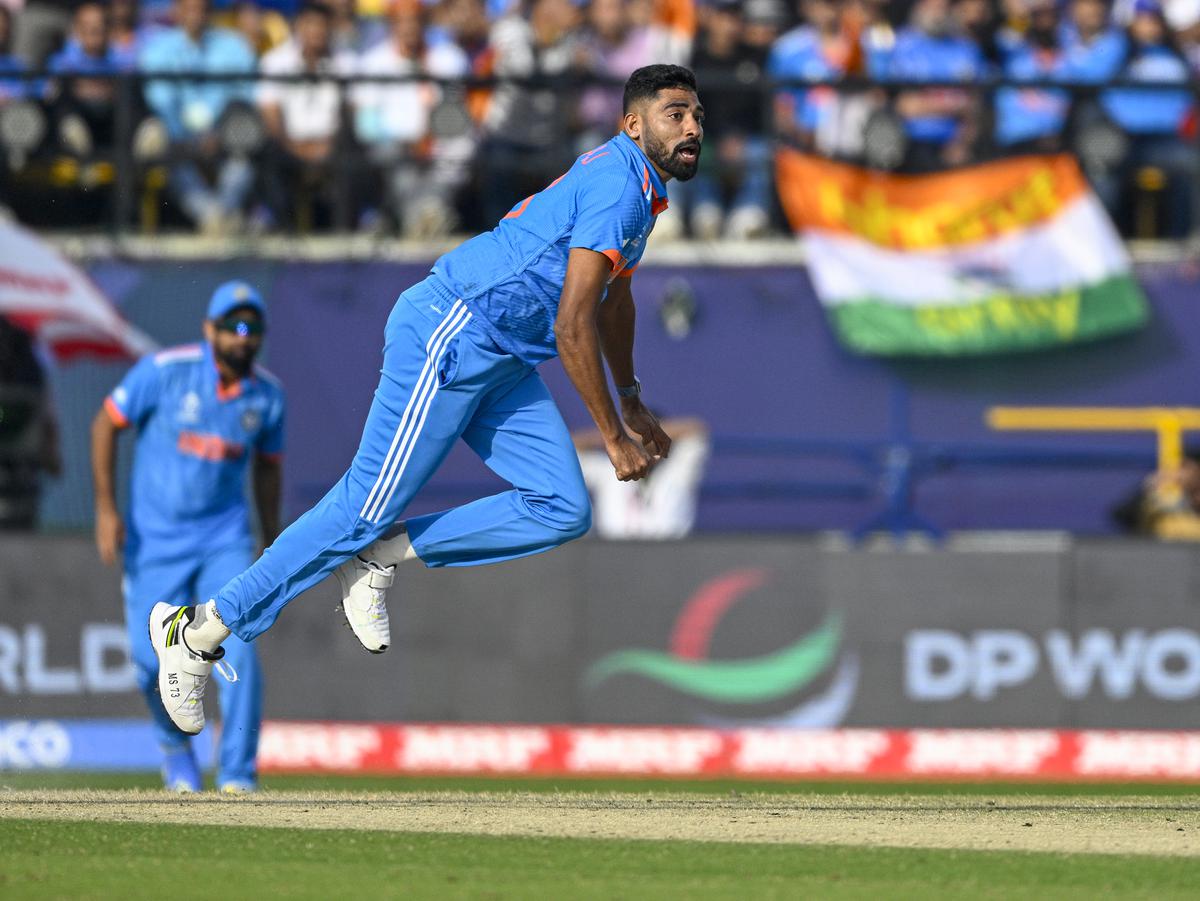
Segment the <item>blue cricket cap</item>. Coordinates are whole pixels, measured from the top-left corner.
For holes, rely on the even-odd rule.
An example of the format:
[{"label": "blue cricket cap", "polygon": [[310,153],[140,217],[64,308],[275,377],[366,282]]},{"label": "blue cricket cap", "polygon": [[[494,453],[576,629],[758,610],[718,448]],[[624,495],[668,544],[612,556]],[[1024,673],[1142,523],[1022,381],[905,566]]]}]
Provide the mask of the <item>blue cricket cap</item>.
[{"label": "blue cricket cap", "polygon": [[260,293],[253,287],[244,281],[236,280],[221,284],[214,292],[208,306],[207,318],[211,320],[221,319],[234,310],[243,307],[253,308],[265,319],[265,305]]}]

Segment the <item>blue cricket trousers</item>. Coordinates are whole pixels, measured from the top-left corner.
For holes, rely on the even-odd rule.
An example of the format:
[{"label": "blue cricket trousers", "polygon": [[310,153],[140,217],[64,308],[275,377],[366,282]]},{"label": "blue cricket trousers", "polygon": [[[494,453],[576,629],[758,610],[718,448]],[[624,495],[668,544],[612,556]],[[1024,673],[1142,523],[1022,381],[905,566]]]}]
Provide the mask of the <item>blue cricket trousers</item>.
[{"label": "blue cricket trousers", "polygon": [[[127,558],[123,583],[127,628],[137,681],[152,714],[160,746],[167,753],[184,747],[190,739],[172,724],[159,698],[157,684],[158,663],[150,642],[146,626],[153,605],[165,597],[176,603],[200,603],[209,598],[234,575],[248,568],[253,558],[253,547],[248,538],[245,544],[217,548],[176,558],[156,558],[145,554],[145,544],[140,552]],[[256,759],[262,715],[263,684],[261,668],[255,646],[232,636],[225,644],[226,660],[238,671],[238,681],[231,684],[217,679],[222,725],[218,756],[218,786],[231,781],[256,781]]]},{"label": "blue cricket trousers", "polygon": [[382,373],[355,457],[348,471],[320,502],[289,526],[259,560],[219,591],[215,601],[225,624],[239,637],[249,642],[270,627],[286,603],[390,530],[415,495],[435,471],[460,436],[513,489],[442,512],[408,519],[407,530],[417,556],[429,567],[487,564],[541,552],[585,534],[590,526],[590,502],[568,429],[535,368],[500,349],[467,307],[432,276],[401,294],[387,322]]}]

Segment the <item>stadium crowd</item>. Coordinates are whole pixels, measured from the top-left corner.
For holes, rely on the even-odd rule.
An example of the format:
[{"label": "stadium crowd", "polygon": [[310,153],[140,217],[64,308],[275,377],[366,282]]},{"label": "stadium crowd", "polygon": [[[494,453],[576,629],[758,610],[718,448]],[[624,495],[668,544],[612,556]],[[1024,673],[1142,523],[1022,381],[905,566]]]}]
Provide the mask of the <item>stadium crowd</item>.
[{"label": "stadium crowd", "polygon": [[[759,237],[781,227],[772,186],[772,148],[778,142],[886,168],[922,173],[1011,153],[1069,150],[1077,154],[1093,186],[1125,232],[1179,237],[1191,233],[1197,161],[1194,81],[1200,62],[1200,0],[907,0],[589,0],[145,0],[0,0],[0,135],[8,160],[0,169],[0,201],[40,225],[72,225],[89,214],[86,196],[105,198],[115,164],[136,167],[143,228],[158,221],[158,208],[205,233],[310,230],[336,226],[428,237],[486,227],[618,128],[621,80],[649,62],[678,62],[696,69],[708,112],[707,145],[699,177],[672,187],[672,210],[659,229],[706,239]],[[45,112],[44,129],[15,151],[2,106],[30,100]],[[47,189],[75,189],[75,201],[46,204]],[[140,75],[126,88],[119,73]],[[214,80],[185,80],[197,72]]]}]

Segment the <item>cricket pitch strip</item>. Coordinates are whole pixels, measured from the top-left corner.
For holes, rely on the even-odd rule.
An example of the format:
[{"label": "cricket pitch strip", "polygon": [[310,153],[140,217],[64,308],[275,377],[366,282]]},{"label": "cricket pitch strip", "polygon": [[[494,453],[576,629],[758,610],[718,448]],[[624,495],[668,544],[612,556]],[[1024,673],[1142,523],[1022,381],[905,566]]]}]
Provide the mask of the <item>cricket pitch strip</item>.
[{"label": "cricket pitch strip", "polygon": [[0,790],[0,835],[7,819],[166,823],[605,839],[635,839],[1054,852],[1200,856],[1200,799],[1152,797],[1062,797],[1003,794],[989,796],[851,795],[729,795],[439,792],[417,793],[278,792],[231,797],[206,794],[179,796],[150,791]]}]

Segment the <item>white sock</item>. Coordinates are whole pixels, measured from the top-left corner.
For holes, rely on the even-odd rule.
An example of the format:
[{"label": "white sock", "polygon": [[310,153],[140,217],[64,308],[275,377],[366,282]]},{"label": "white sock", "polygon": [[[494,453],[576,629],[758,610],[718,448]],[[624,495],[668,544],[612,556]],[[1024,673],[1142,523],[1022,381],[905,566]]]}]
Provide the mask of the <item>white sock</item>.
[{"label": "white sock", "polygon": [[191,622],[184,626],[183,639],[186,645],[194,651],[201,650],[212,654],[231,633],[225,626],[216,608],[215,600],[210,600],[205,604],[196,606]]},{"label": "white sock", "polygon": [[384,566],[389,566],[408,561],[418,558],[406,531],[392,537],[379,539],[362,552],[362,557]]}]

